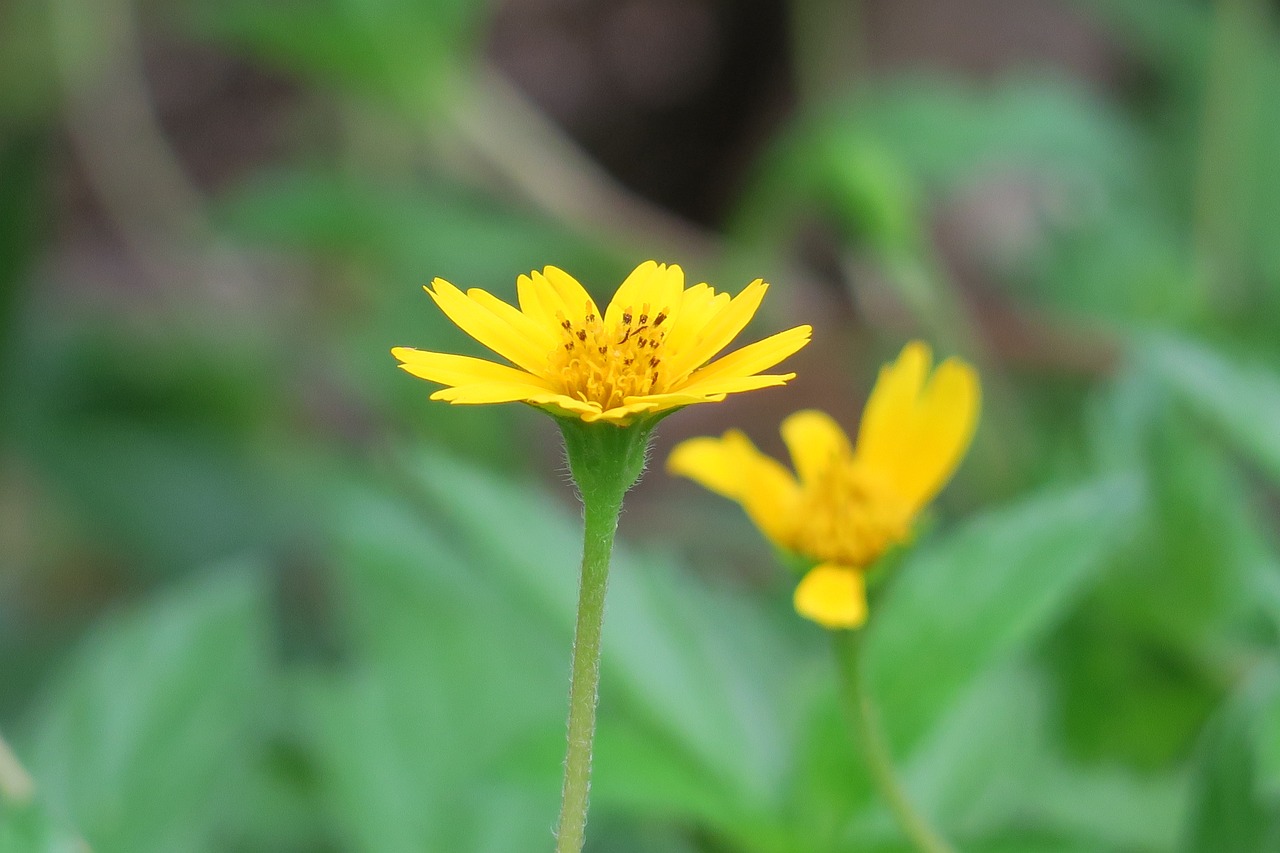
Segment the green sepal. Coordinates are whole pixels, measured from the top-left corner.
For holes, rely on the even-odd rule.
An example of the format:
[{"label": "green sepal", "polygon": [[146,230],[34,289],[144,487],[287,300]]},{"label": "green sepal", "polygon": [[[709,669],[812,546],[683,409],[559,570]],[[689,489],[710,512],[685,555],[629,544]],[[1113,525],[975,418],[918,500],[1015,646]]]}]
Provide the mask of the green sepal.
[{"label": "green sepal", "polygon": [[644,416],[624,426],[603,422],[588,423],[578,418],[560,417],[556,419],[563,435],[570,472],[586,503],[597,501],[620,502],[622,497],[640,478],[645,468],[649,444],[654,428],[670,411]]}]

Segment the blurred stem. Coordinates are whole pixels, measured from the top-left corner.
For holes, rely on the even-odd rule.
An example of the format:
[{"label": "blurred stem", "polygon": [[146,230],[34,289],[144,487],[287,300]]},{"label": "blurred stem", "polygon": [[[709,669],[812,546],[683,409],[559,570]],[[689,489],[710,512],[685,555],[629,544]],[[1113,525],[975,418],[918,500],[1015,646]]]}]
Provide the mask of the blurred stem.
[{"label": "blurred stem", "polygon": [[175,238],[190,242],[206,241],[210,230],[203,216],[204,199],[169,144],[152,101],[144,70],[136,7],[130,0],[48,0],[57,70],[61,78],[69,137],[92,188],[126,241],[145,264],[166,253],[166,243]]},{"label": "blurred stem", "polygon": [[721,249],[715,236],[662,210],[625,189],[494,67],[480,66],[467,93],[455,101],[456,107],[450,114],[453,129],[507,183],[544,212],[589,233],[630,242],[658,246],[689,260],[715,258]]},{"label": "blurred stem", "polygon": [[579,853],[584,844],[599,683],[602,629],[611,552],[625,492],[639,479],[654,421],[642,421],[627,427],[563,418],[559,419],[571,471],[584,503],[584,545],[575,635],[572,655],[567,744],[561,810],[557,833],[556,853]]},{"label": "blurred stem", "polygon": [[790,22],[795,84],[802,103],[812,105],[846,90],[863,70],[866,60],[866,43],[863,37],[863,10],[861,0],[790,0]]},{"label": "blurred stem", "polygon": [[1249,122],[1258,111],[1251,108],[1250,99],[1258,99],[1256,67],[1264,47],[1259,41],[1267,31],[1266,0],[1218,0],[1207,60],[1197,168],[1194,180],[1194,240],[1207,268],[1201,286],[1200,307],[1209,308],[1224,295],[1239,294],[1239,223],[1236,219],[1241,194],[1248,190],[1241,182],[1240,143],[1250,135]]},{"label": "blurred stem", "polygon": [[913,805],[895,773],[891,752],[879,722],[878,714],[866,690],[862,661],[862,630],[839,630],[832,632],[833,645],[839,674],[842,703],[857,742],[863,752],[875,784],[909,840],[921,853],[956,853]]},{"label": "blurred stem", "polygon": [[0,736],[0,796],[14,803],[21,804],[28,802],[34,794],[34,782],[17,758],[1,734]]}]

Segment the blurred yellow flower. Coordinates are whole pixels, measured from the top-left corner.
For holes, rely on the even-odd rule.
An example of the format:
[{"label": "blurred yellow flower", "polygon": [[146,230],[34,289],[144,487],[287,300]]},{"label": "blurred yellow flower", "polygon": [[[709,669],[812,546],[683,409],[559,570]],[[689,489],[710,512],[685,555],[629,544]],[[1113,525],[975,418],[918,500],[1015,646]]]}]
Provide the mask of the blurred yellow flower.
[{"label": "blurred yellow flower", "polygon": [[579,282],[554,266],[518,278],[518,309],[478,288],[463,292],[439,277],[426,290],[453,323],[516,367],[477,358],[398,347],[391,351],[408,373],[446,386],[431,397],[462,405],[522,401],[566,417],[625,426],[638,417],[691,404],[723,400],[727,394],[783,384],[795,374],[760,374],[800,349],[810,340],[811,326],[799,326],[744,347],[707,365],[708,361],[729,344],[755,315],[768,286],[758,278],[733,299],[702,282],[685,290],[682,268],[648,261],[638,266],[623,282],[603,314]]},{"label": "blurred yellow flower", "polygon": [[796,475],[775,460],[759,452],[745,435],[733,429],[720,438],[695,438],[677,445],[668,462],[669,471],[691,478],[711,490],[740,503],[759,529],[779,547],[818,562],[799,583],[793,600],[798,613],[828,628],[855,628],[865,622],[867,611],[863,572],[890,547],[907,539],[915,517],[948,481],[970,444],[980,410],[980,381],[971,365],[954,358],[942,362],[930,376],[931,354],[925,343],[909,342],[895,362],[882,368],[863,415],[855,447],[828,414],[813,410],[798,411],[782,422],[781,432],[795,465]]}]

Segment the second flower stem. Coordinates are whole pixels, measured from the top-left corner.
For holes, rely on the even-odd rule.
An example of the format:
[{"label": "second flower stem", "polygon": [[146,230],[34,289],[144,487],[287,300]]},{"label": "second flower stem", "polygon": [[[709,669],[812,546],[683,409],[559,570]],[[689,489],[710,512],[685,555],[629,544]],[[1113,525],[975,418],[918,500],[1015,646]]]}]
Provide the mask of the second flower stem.
[{"label": "second flower stem", "polygon": [[574,645],[572,655],[568,724],[568,740],[564,771],[561,812],[557,834],[556,853],[578,853],[583,846],[589,793],[591,765],[600,669],[601,640],[609,565],[621,504],[621,494],[615,501],[595,499],[585,501],[585,537]]},{"label": "second flower stem", "polygon": [[954,849],[931,825],[911,801],[896,774],[890,749],[879,723],[878,715],[866,688],[862,664],[862,631],[839,630],[831,632],[840,682],[842,703],[859,745],[863,752],[875,784],[909,840],[922,853],[955,853]]}]

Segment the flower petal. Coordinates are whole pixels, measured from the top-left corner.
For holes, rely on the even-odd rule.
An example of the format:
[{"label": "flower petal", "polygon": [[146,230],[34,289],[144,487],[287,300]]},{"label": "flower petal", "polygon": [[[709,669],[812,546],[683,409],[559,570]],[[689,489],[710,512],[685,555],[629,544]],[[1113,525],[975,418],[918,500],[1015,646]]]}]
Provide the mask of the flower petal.
[{"label": "flower petal", "polygon": [[543,271],[542,275],[562,304],[566,317],[576,322],[590,313],[600,318],[600,312],[591,296],[575,278],[557,267],[546,266]]},{"label": "flower petal", "polygon": [[663,345],[665,350],[675,354],[688,350],[696,336],[704,329],[711,319],[726,307],[732,299],[728,293],[717,293],[707,283],[698,283],[681,294]]},{"label": "flower petal", "polygon": [[792,414],[783,421],[780,431],[789,450],[801,483],[806,485],[815,483],[832,472],[834,468],[850,459],[852,455],[852,447],[845,433],[829,415],[817,410],[804,410]]},{"label": "flower petal", "polygon": [[869,400],[855,450],[858,461],[873,470],[901,496],[912,515],[932,499],[952,475],[974,435],[980,404],[979,377],[971,366],[959,359],[948,359],[929,377],[930,350],[921,342],[909,343],[893,365],[885,366]]},{"label": "flower petal", "polygon": [[447,281],[437,278],[432,282],[435,289],[425,288],[442,311],[459,327],[488,348],[526,370],[539,375],[546,372],[549,350],[525,336],[505,319],[464,293]]},{"label": "flower petal", "polygon": [[980,406],[980,386],[976,371],[969,365],[957,359],[948,359],[937,368],[923,392],[917,406],[913,428],[913,452],[904,459],[899,460],[898,485],[904,498],[917,510],[931,501],[951,477],[970,444],[976,428]]},{"label": "flower petal", "polygon": [[774,543],[784,548],[791,548],[800,498],[799,486],[790,472],[775,460],[759,452],[743,433],[732,429],[721,438],[702,437],[684,441],[675,448],[668,459],[667,468],[673,474],[689,477],[710,490],[741,504],[755,525]]},{"label": "flower petal", "polygon": [[798,584],[794,594],[794,606],[799,614],[829,629],[850,629],[859,627],[866,621],[867,607],[864,578],[861,573],[849,567],[828,563],[823,563],[811,569]]},{"label": "flower petal", "polygon": [[538,349],[548,353],[562,343],[561,331],[557,323],[542,323],[488,292],[478,288],[471,288],[466,291],[466,296],[509,324],[516,333],[524,337]]},{"label": "flower petal", "polygon": [[734,377],[708,381],[686,386],[670,396],[695,396],[701,399],[709,398],[718,401],[728,394],[784,385],[796,377],[794,373],[786,374],[763,374],[754,376]]},{"label": "flower petal", "polygon": [[441,389],[431,394],[431,399],[445,401],[456,404],[487,404],[522,401],[531,401],[535,398],[547,396],[547,391],[542,387],[527,383],[501,382],[474,383]]},{"label": "flower petal", "polygon": [[914,422],[914,414],[920,391],[925,381],[931,360],[931,354],[927,345],[914,340],[905,346],[896,361],[883,367],[868,400],[862,417],[856,444],[856,454],[860,460],[873,467],[891,471],[897,471],[897,461],[910,453],[909,438],[903,425]]},{"label": "flower petal", "polygon": [[541,272],[534,271],[526,275],[520,275],[517,280],[517,291],[520,310],[538,324],[551,328],[559,327],[561,321],[556,313],[561,313],[568,317],[569,312],[558,292],[554,289]]},{"label": "flower petal", "polygon": [[392,355],[399,360],[401,369],[417,377],[449,386],[497,382],[521,384],[534,384],[549,390],[544,381],[530,374],[512,367],[481,359],[460,355],[423,351],[405,347],[396,347],[391,350]]},{"label": "flower petal", "polygon": [[672,390],[688,390],[707,382],[731,378],[750,376],[775,365],[804,347],[811,340],[812,328],[806,324],[771,336],[743,347],[696,371],[688,377],[687,384]]},{"label": "flower petal", "polygon": [[604,321],[606,325],[612,328],[620,324],[623,312],[630,309],[637,317],[645,304],[649,304],[651,317],[661,311],[667,311],[669,320],[672,312],[678,305],[684,286],[684,272],[678,265],[659,264],[651,260],[638,265],[619,287],[606,310]]},{"label": "flower petal", "polygon": [[[768,287],[762,280],[756,279],[707,320],[687,341],[681,341],[681,349],[672,351],[668,356],[669,382],[679,383],[694,370],[707,362],[732,341],[747,325],[758,309]],[[687,321],[681,317],[683,326]]]}]

